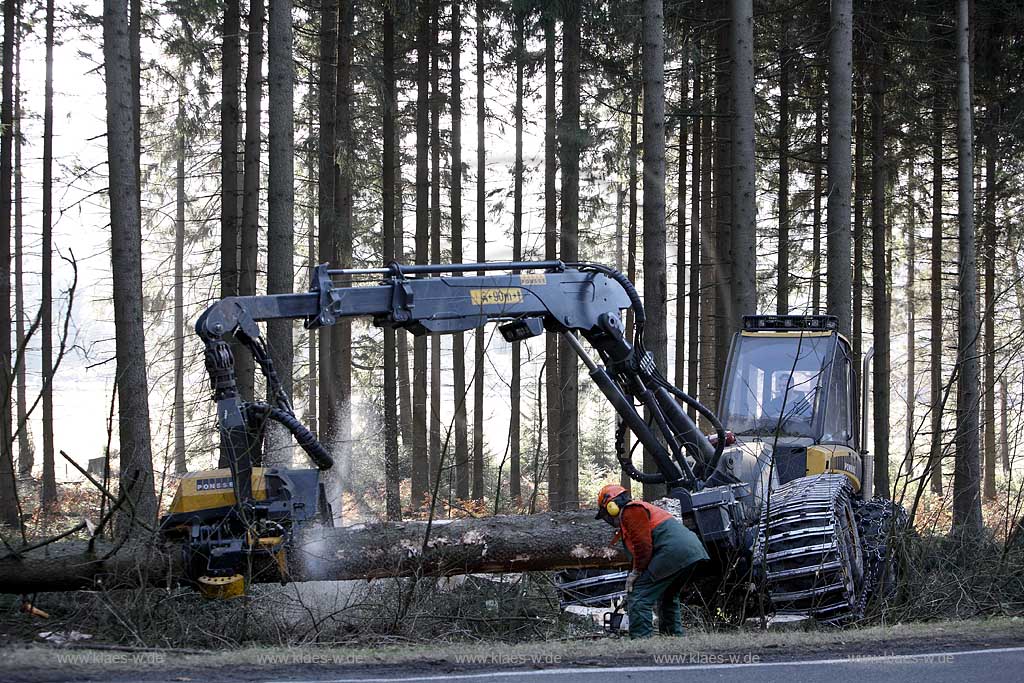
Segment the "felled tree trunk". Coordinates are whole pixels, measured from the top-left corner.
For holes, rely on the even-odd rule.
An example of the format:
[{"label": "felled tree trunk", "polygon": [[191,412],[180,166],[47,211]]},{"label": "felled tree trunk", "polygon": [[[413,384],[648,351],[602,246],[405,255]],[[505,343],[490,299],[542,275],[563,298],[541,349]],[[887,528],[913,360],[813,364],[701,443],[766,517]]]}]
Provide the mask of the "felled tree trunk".
[{"label": "felled tree trunk", "polygon": [[[502,516],[434,522],[427,536],[427,522],[386,522],[333,529],[310,530],[298,538],[289,556],[292,581],[365,579],[422,575],[446,575],[556,570],[570,568],[616,568],[628,563],[619,546],[608,546],[613,532],[603,523],[593,520],[593,510],[520,516]],[[82,542],[59,542],[17,558],[9,555],[0,559],[0,592],[20,594],[47,591],[64,591],[105,587],[168,586],[182,579],[181,555],[174,546],[160,545],[123,549],[109,558],[101,559],[110,549],[97,546],[92,553],[87,553]],[[255,581],[278,581],[277,572],[263,571],[255,573]]]}]

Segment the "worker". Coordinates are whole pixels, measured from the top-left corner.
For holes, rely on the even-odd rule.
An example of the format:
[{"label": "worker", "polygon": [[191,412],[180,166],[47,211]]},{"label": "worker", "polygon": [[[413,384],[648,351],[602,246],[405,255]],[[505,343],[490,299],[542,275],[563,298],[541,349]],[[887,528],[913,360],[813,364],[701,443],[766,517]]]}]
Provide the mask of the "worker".
[{"label": "worker", "polygon": [[659,617],[659,632],[664,635],[681,636],[685,634],[681,621],[680,594],[709,556],[700,539],[668,511],[643,501],[632,501],[628,491],[622,486],[611,484],[603,487],[598,494],[598,508],[597,519],[603,519],[617,529],[612,545],[620,538],[633,564],[626,581],[629,634],[631,638],[650,637],[653,633],[652,614],[656,609]]}]

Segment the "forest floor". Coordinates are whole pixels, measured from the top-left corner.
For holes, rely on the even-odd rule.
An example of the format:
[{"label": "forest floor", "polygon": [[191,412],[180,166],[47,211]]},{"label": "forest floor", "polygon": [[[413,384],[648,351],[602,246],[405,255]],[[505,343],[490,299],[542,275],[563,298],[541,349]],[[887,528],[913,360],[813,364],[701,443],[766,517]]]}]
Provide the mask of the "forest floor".
[{"label": "forest floor", "polygon": [[[249,648],[207,652],[151,649],[76,647],[7,643],[0,651],[0,679],[14,683],[70,681],[270,681],[343,679],[381,680],[394,678],[439,679],[453,677],[483,678],[501,670],[522,677],[532,671],[567,676],[578,668],[626,667],[631,668],[693,666],[706,672],[709,666],[726,665],[723,670],[744,666],[823,659],[856,661],[895,658],[890,661],[912,663],[921,653],[965,653],[972,650],[1003,649],[1024,647],[1024,619],[1014,617],[839,629],[787,630],[742,629],[730,632],[692,632],[684,639],[655,638],[641,641],[610,637],[504,644],[490,642],[305,648]],[[1020,657],[1018,649],[1009,654]]]}]

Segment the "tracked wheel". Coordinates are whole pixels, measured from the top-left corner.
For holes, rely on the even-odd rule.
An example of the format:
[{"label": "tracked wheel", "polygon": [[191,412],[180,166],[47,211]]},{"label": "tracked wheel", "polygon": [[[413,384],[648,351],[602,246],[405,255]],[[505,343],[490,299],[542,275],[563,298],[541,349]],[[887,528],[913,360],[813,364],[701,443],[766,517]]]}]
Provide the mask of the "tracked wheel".
[{"label": "tracked wheel", "polygon": [[852,488],[848,477],[838,474],[825,474],[796,479],[776,488],[772,493],[762,515],[758,553],[763,569],[767,592],[776,614],[795,614],[812,616],[821,621],[837,623],[859,617],[863,610],[862,589],[864,570],[862,550],[852,499]]},{"label": "tracked wheel", "polygon": [[869,603],[879,604],[889,600],[894,594],[897,586],[900,567],[899,558],[900,540],[909,528],[909,516],[903,507],[888,499],[877,497],[866,501],[854,500],[854,510],[863,549],[864,577],[861,599],[865,609]]}]

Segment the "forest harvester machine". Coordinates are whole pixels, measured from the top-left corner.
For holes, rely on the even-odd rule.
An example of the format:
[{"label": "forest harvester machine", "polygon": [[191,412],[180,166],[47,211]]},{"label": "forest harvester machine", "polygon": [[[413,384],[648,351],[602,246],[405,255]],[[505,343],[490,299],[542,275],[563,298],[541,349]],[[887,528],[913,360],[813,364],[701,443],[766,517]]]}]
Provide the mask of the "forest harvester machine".
[{"label": "forest harvester machine", "polygon": [[[617,455],[623,471],[646,486],[665,487],[665,504],[702,538],[712,558],[702,593],[744,605],[756,601],[776,612],[796,612],[836,623],[858,616],[884,576],[890,562],[885,544],[887,522],[900,518],[900,508],[871,497],[872,461],[862,446],[865,437],[854,425],[858,391],[849,345],[829,316],[747,316],[734,341],[721,394],[720,419],[713,411],[665,379],[644,346],[645,311],[636,287],[620,272],[598,264],[548,261],[441,265],[407,265],[341,270],[316,267],[309,292],[226,298],[212,305],[197,321],[196,332],[203,341],[221,437],[220,469],[186,474],[161,525],[165,536],[181,544],[188,580],[208,595],[226,597],[242,593],[256,566],[288,580],[290,555],[302,526],[330,522],[330,510],[319,475],[333,460],[315,436],[296,419],[257,323],[277,319],[302,319],[309,330],[332,325],[344,318],[370,317],[377,326],[405,329],[416,335],[455,333],[499,321],[502,335],[510,343],[550,332],[559,334],[579,356],[593,381],[619,416],[616,440]],[[263,468],[259,455],[261,432],[269,420],[282,424],[311,458],[317,469]],[[236,385],[233,348],[246,347],[266,378],[270,402],[243,402]],[[605,596],[623,576],[604,573],[561,583],[563,595],[582,602]],[[658,471],[637,470],[623,444],[627,429],[651,455]],[[636,328],[628,339],[621,314],[632,309]],[[697,415],[714,429],[710,438],[694,422]]]}]

